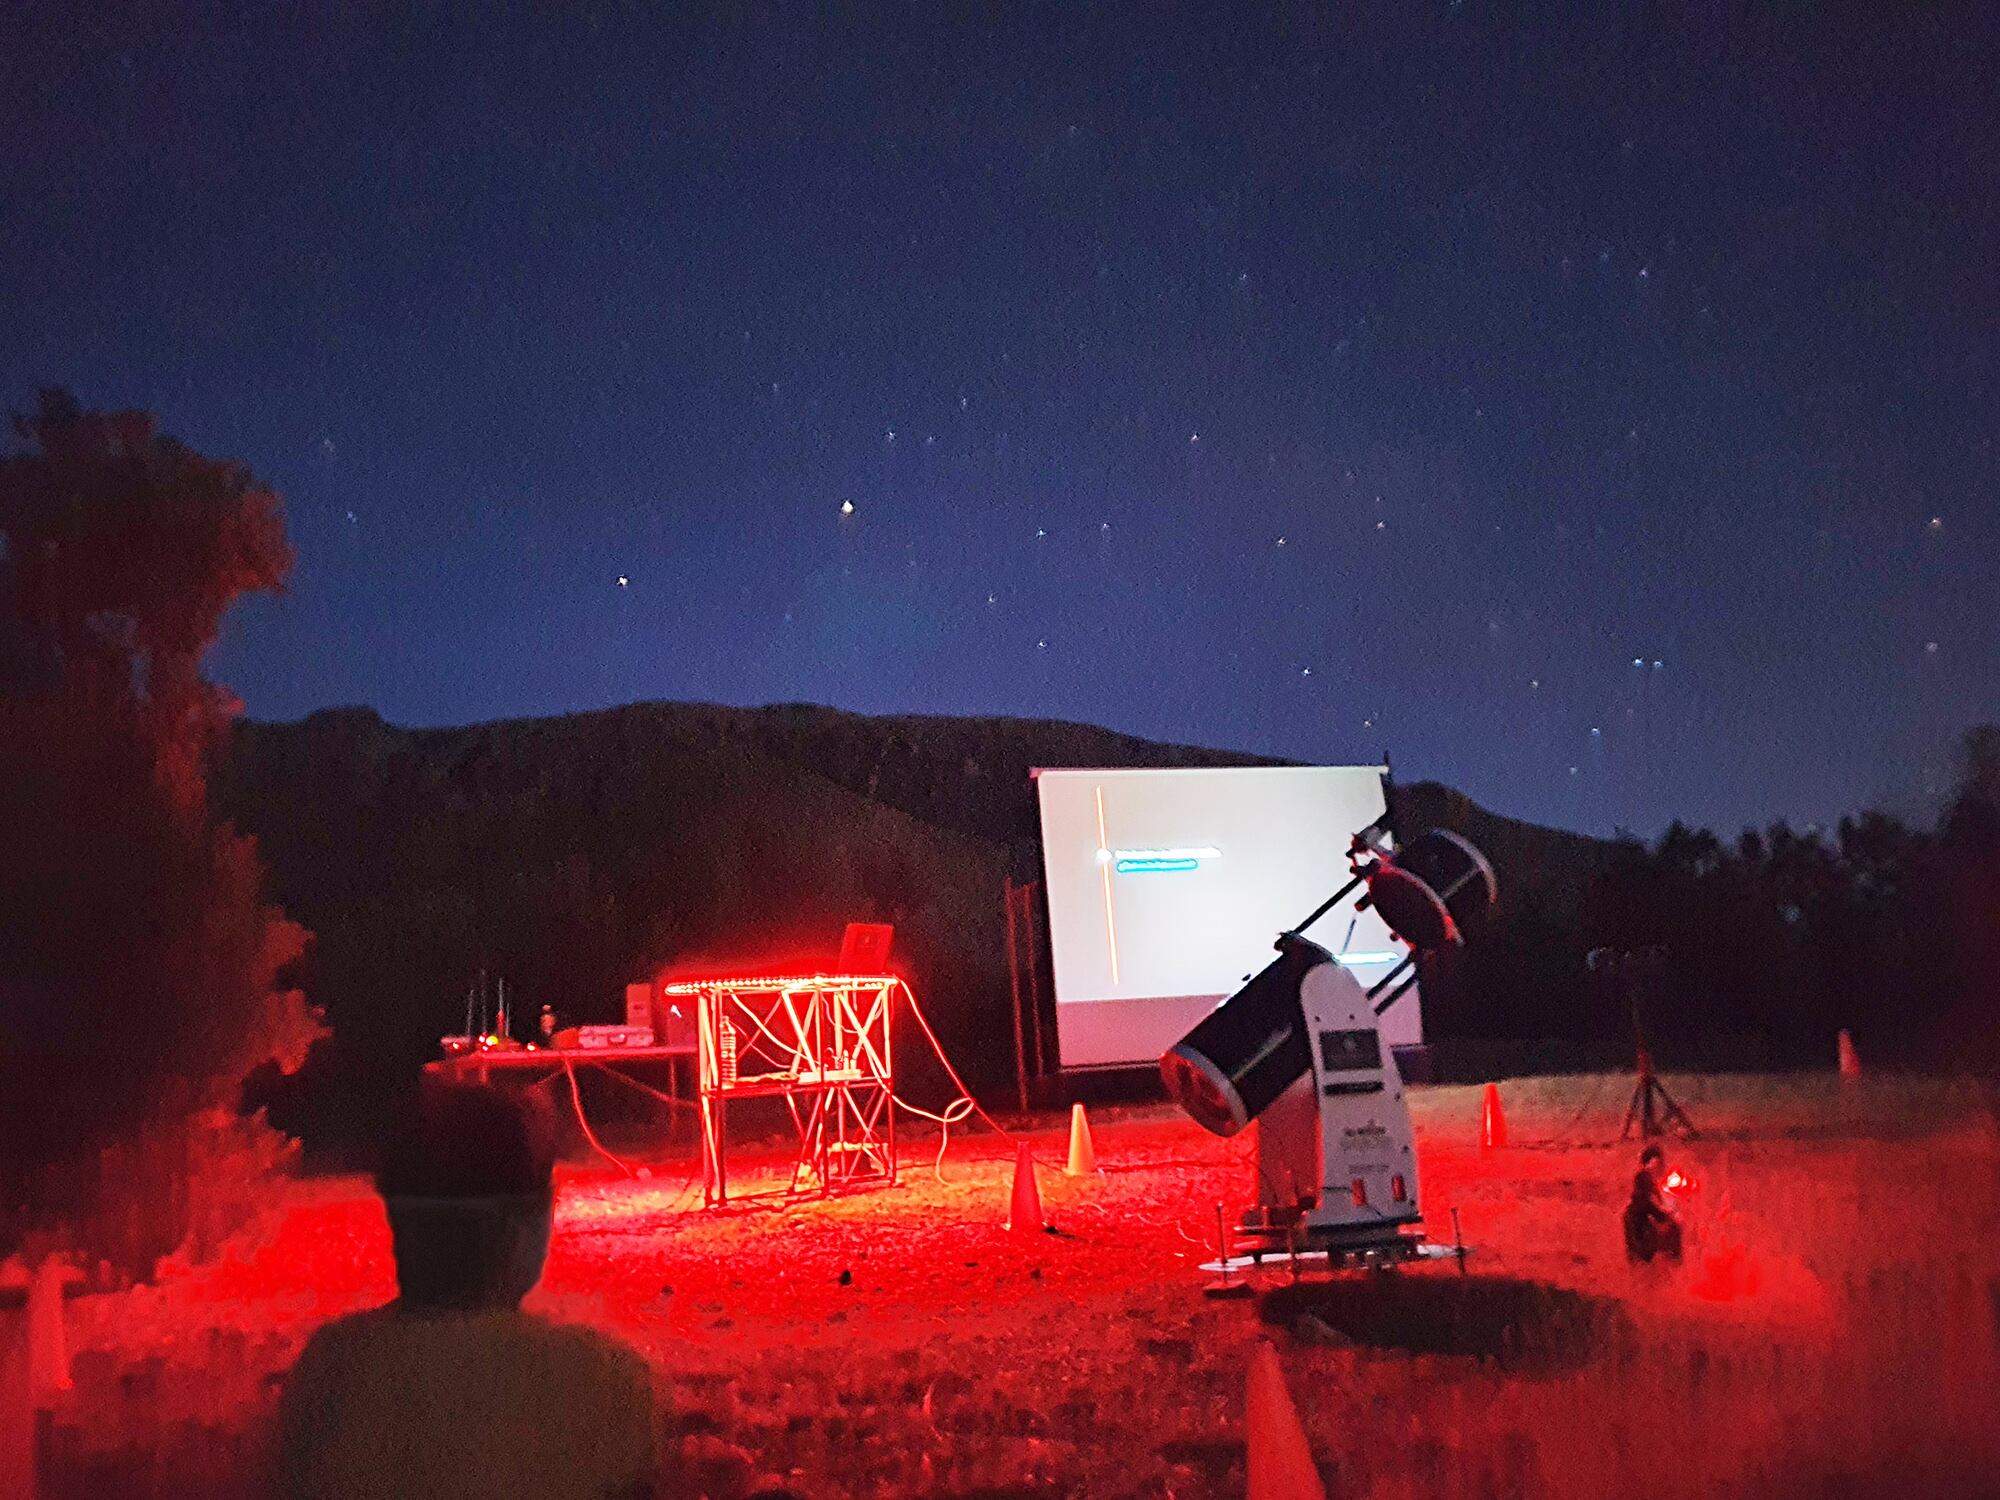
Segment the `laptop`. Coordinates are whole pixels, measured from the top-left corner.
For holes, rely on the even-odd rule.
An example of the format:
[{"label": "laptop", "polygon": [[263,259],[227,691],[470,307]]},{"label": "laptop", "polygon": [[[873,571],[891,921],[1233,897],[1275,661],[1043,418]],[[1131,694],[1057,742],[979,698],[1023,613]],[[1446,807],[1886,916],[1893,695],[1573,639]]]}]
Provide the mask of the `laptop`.
[{"label": "laptop", "polygon": [[894,930],[892,924],[848,923],[845,929],[838,965],[838,973],[849,976],[872,976],[886,973]]}]

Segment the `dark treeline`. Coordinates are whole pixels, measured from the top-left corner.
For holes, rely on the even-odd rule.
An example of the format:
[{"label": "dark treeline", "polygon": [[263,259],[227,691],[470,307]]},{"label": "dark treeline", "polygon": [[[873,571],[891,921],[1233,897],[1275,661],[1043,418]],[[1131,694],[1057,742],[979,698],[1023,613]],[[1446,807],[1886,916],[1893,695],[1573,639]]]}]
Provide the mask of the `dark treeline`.
[{"label": "dark treeline", "polygon": [[[1586,880],[1563,889],[1516,882],[1491,927],[1456,966],[1426,1012],[1433,1031],[1449,1036],[1495,1039],[1555,1038],[1574,1044],[1577,1057],[1598,1061],[1630,1055],[1632,988],[1637,987],[1650,1040],[1664,1062],[1699,1067],[1831,1066],[1837,1029],[1848,1028],[1871,1060],[1911,1067],[1993,1069],[2000,1061],[1994,1002],[2000,998],[2000,729],[1970,730],[1960,788],[1934,827],[1914,827],[1880,812],[1845,818],[1831,831],[1793,829],[1782,823],[1729,840],[1677,823],[1651,845],[1626,837],[1599,847]],[[1615,967],[1588,961],[1598,949],[1655,960]]]},{"label": "dark treeline", "polygon": [[[1240,764],[1247,759],[1130,739],[1086,726],[1017,720],[868,718],[821,708],[646,704],[562,718],[413,732],[360,709],[319,714],[297,724],[243,724],[220,778],[231,810],[262,841],[277,898],[315,933],[303,980],[334,1028],[278,1118],[324,1134],[360,1117],[463,1024],[465,993],[480,971],[508,979],[523,1039],[544,1002],[571,1019],[616,1019],[624,983],[659,971],[787,960],[829,963],[846,920],[895,922],[898,958],[964,1075],[991,1100],[1011,1094],[1014,1058],[1001,886],[1039,873],[1032,766]],[[1872,1061],[1943,1067],[1992,1060],[1985,1013],[1996,979],[1986,911],[2000,912],[1993,732],[1972,735],[1966,790],[1936,830],[1868,814],[1824,835],[1777,828],[1728,842],[1678,826],[1653,844],[1590,838],[1506,820],[1433,783],[1396,786],[1399,829],[1452,826],[1486,849],[1502,879],[1501,907],[1459,961],[1427,976],[1424,1020],[1450,1076],[1630,1062],[1627,997],[1586,962],[1593,949],[1661,950],[1648,995],[1654,1047],[1666,1065],[1717,1068],[1832,1066],[1834,1031],[1848,1026]],[[917,1098],[942,1086],[913,1027],[897,1041]]]}]

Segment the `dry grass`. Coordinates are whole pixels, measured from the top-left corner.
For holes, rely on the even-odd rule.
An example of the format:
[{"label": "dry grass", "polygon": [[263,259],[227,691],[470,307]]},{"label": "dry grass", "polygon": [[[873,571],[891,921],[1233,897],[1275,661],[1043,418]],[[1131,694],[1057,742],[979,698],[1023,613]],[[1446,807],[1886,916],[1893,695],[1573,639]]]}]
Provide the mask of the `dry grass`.
[{"label": "dry grass", "polygon": [[[1986,1095],[1939,1084],[1813,1080],[1668,1080],[1709,1135],[1679,1154],[1702,1183],[1697,1242],[1683,1268],[1634,1270],[1623,1259],[1616,1220],[1634,1153],[1612,1145],[1630,1082],[1570,1078],[1505,1085],[1516,1150],[1485,1154],[1476,1147],[1477,1090],[1433,1090],[1418,1096],[1426,1213],[1445,1238],[1456,1206],[1475,1254],[1463,1284],[1449,1265],[1327,1286],[1268,1270],[1259,1302],[1208,1302],[1195,1263],[1212,1253],[1215,1204],[1246,1194],[1245,1142],[1217,1142],[1163,1109],[1097,1118],[1101,1177],[1075,1183],[1045,1169],[1040,1184],[1060,1234],[1017,1238],[1001,1231],[1011,1159],[991,1137],[954,1147],[940,1184],[914,1149],[899,1187],[824,1203],[693,1211],[682,1160],[657,1161],[651,1182],[580,1171],[565,1182],[543,1307],[609,1327],[646,1349],[658,1368],[669,1447],[665,1494],[735,1496],[779,1480],[805,1495],[1218,1497],[1242,1493],[1243,1369],[1256,1339],[1275,1340],[1332,1494],[1389,1497],[1564,1495],[1989,1495],[2000,1454],[2000,1139]],[[77,1302],[78,1390],[56,1441],[58,1494],[252,1495],[275,1374],[322,1318],[387,1296],[386,1231],[359,1181],[302,1184],[274,1239],[255,1252],[147,1291]],[[1061,1130],[1051,1119],[1034,1136],[1042,1161],[1060,1162]]]}]

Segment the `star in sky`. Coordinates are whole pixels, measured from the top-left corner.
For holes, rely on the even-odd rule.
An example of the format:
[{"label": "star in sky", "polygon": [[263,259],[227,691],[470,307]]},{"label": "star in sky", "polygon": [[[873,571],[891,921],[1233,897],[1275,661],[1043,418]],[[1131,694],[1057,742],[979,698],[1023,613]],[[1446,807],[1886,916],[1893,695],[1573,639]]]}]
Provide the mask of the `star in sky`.
[{"label": "star in sky", "polygon": [[[500,7],[478,32],[422,27],[391,48],[358,16],[326,29],[323,67],[299,73],[284,27],[247,25],[199,68],[166,32],[24,34],[0,59],[15,114],[0,143],[15,231],[0,262],[0,386],[15,410],[53,380],[97,406],[157,406],[165,430],[244,463],[282,494],[299,561],[285,601],[233,618],[211,664],[261,718],[362,701],[419,726],[661,698],[1083,719],[1163,740],[1347,764],[1381,753],[1514,816],[1596,830],[1831,817],[1926,784],[1913,769],[2000,702],[2000,514],[1991,404],[2000,352],[1979,294],[2000,258],[2000,200],[1985,191],[2000,27],[1909,25],[1894,7],[1839,6],[1804,31],[1776,10],[1630,35],[1558,7],[1505,30],[1471,7],[1367,10],[1311,35],[1260,11],[1221,30],[1193,11],[1060,34],[1079,66],[1049,69],[1047,27],[1007,11],[742,29],[723,47],[687,7]],[[601,628],[608,559],[630,629]],[[434,586],[454,575],[507,579],[479,597]],[[1186,81],[1163,112],[1158,79]]]}]

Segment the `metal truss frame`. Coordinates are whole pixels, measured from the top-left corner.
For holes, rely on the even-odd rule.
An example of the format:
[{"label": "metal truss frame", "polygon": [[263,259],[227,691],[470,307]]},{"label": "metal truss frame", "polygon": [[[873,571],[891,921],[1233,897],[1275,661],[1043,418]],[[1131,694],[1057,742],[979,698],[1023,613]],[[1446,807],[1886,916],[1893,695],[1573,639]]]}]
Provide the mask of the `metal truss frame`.
[{"label": "metal truss frame", "polygon": [[697,1019],[696,1056],[705,1207],[728,1202],[727,1111],[732,1099],[783,1098],[799,1140],[787,1193],[829,1195],[860,1184],[893,1184],[896,1174],[891,1023],[902,981],[892,976],[819,976],[686,980],[664,985],[662,993],[694,999]]}]

